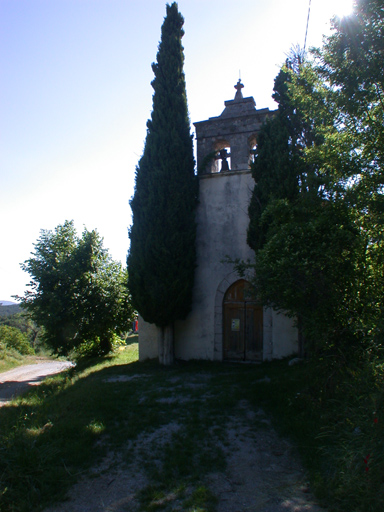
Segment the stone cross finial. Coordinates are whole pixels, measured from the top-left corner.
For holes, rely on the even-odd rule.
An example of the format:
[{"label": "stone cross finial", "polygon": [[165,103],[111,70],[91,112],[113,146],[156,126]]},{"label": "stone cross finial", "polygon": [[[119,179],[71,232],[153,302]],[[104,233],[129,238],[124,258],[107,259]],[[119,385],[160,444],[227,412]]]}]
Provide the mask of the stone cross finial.
[{"label": "stone cross finial", "polygon": [[241,81],[240,77],[237,83],[234,87],[236,89],[235,100],[239,100],[243,99],[243,96],[241,90],[244,86],[241,82]]}]

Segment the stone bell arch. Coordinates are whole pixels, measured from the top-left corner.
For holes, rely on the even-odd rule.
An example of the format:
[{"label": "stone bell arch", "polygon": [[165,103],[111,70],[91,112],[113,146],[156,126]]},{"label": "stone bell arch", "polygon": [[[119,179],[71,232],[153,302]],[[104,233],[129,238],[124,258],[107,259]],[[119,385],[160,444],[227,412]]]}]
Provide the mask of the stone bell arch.
[{"label": "stone bell arch", "polygon": [[[210,174],[225,171],[249,171],[250,155],[256,143],[257,135],[264,121],[274,113],[267,108],[256,110],[256,104],[253,97],[244,98],[242,92],[243,85],[240,80],[235,86],[236,91],[235,98],[224,102],[225,108],[221,115],[217,117],[212,117],[205,121],[195,123],[197,146],[197,166],[199,175]],[[230,154],[231,162],[230,168],[222,167],[226,160],[219,152],[224,149]],[[221,167],[216,164],[218,159],[222,160]]]},{"label": "stone bell arch", "polygon": [[[257,136],[264,121],[274,113],[267,108],[257,110],[254,97],[243,97],[242,90],[244,86],[239,79],[235,87],[235,98],[224,102],[225,107],[220,116],[194,123],[197,143],[197,165],[199,184],[199,201],[196,214],[197,228],[196,244],[197,262],[194,285],[192,310],[186,319],[175,323],[175,358],[189,359],[228,360],[234,352],[228,348],[228,339],[235,340],[237,331],[228,332],[228,329],[242,329],[242,317],[246,324],[250,317],[240,303],[232,307],[226,307],[224,301],[230,302],[231,288],[239,278],[234,269],[233,260],[253,260],[254,253],[247,244],[248,208],[254,184],[250,168],[257,142]],[[297,351],[297,331],[290,319],[269,309],[262,308],[261,344],[257,341],[257,359],[262,360],[287,356]],[[141,320],[139,324],[139,360],[158,356],[155,329]],[[224,317],[233,310],[237,316],[232,319]],[[260,330],[260,320],[255,332]],[[245,350],[243,359],[248,359]]]}]

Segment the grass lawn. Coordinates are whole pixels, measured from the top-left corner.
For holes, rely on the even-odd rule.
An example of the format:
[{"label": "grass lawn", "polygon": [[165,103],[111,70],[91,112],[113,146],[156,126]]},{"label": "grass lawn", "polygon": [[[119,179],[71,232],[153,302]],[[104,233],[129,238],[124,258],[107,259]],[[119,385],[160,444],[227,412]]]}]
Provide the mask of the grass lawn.
[{"label": "grass lawn", "polygon": [[[44,383],[0,410],[0,511],[5,512],[37,512],[56,500],[62,499],[72,484],[111,452],[119,453],[119,460],[129,463],[133,453],[132,447],[141,436],[175,423],[180,426],[167,443],[155,446],[153,452],[146,454],[145,470],[150,482],[140,495],[142,510],[165,510],[162,497],[172,492],[177,494],[184,511],[214,512],[216,505],[215,498],[204,485],[204,476],[211,472],[225,469],[225,460],[218,439],[225,443],[225,423],[241,400],[262,408],[269,414],[278,432],[289,437],[296,443],[320,498],[333,500],[335,495],[330,493],[326,482],[333,472],[324,468],[324,450],[333,443],[320,435],[325,428],[321,421],[322,410],[309,397],[308,364],[289,366],[286,361],[250,365],[201,362],[178,363],[165,369],[154,362],[138,363],[137,343],[133,343],[111,357],[80,364],[64,373],[47,379]],[[173,399],[175,387],[184,399],[176,405]],[[338,496],[336,511],[344,509],[343,497]],[[356,507],[349,510],[380,510],[372,508]],[[364,478],[364,464],[360,471]],[[205,398],[203,404],[200,399],[203,393]],[[185,488],[193,490],[185,494]]]},{"label": "grass lawn", "polygon": [[36,356],[28,356],[22,355],[15,351],[7,351],[7,352],[2,359],[0,353],[0,373],[5,372],[14,368],[18,366],[24,365],[31,364],[36,361]]}]

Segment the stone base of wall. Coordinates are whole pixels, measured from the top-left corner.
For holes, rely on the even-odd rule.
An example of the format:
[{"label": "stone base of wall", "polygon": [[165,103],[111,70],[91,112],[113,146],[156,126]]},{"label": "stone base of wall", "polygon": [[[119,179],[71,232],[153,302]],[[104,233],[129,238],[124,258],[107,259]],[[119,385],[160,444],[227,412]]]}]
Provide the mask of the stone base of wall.
[{"label": "stone base of wall", "polygon": [[[175,358],[183,360],[193,359],[223,361],[223,335],[222,330],[214,336],[213,332],[209,333],[194,316],[190,315],[184,322],[177,322],[175,329]],[[262,357],[263,361],[282,358],[298,354],[298,331],[294,320],[281,313],[265,307],[264,311],[263,334],[263,352]],[[139,317],[139,360],[158,359],[158,328],[153,324],[149,324]],[[222,321],[216,323],[221,325]]]},{"label": "stone base of wall", "polygon": [[144,361],[150,359],[154,359],[158,357],[158,329],[156,325],[145,322],[139,315],[138,325],[139,347],[139,361]]}]

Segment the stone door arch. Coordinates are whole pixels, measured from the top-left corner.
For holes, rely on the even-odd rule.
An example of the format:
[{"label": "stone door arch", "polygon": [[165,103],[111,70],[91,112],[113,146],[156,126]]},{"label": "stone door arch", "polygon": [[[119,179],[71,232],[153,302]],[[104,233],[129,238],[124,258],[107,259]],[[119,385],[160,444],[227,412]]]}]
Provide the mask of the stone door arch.
[{"label": "stone door arch", "polygon": [[242,279],[232,284],[227,290],[223,299],[223,359],[228,360],[233,360],[254,361],[263,359],[263,306],[250,294],[250,285],[246,280]]}]

